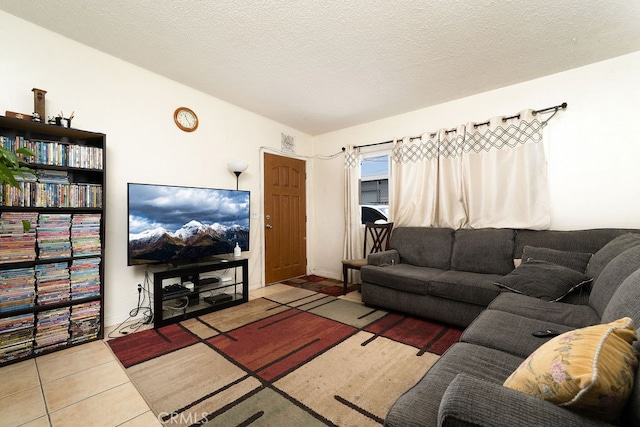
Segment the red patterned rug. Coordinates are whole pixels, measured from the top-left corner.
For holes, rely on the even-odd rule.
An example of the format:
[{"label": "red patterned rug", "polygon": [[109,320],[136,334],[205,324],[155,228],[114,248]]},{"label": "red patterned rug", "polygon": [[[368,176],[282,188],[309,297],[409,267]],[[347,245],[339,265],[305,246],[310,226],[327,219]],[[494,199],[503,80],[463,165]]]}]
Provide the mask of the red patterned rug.
[{"label": "red patterned rug", "polygon": [[238,329],[227,334],[220,334],[206,341],[211,345],[264,380],[271,381],[317,355],[354,333],[354,328],[337,322],[296,309],[291,309]]},{"label": "red patterned rug", "polygon": [[462,330],[413,317],[374,309],[361,304],[298,288],[292,288],[277,294],[158,329],[144,331],[108,341],[109,346],[125,368],[132,382],[141,393],[161,422],[173,425],[246,425],[257,422],[263,425],[380,425],[392,403],[405,391],[417,382],[447,348],[459,339]]},{"label": "red patterned rug", "polygon": [[[343,295],[343,291],[344,285],[342,281],[337,280],[315,275],[307,275],[296,278],[285,280],[278,283],[280,283],[329,295],[334,296],[338,296]],[[346,292],[351,292],[359,289],[361,285],[355,284],[349,284]]]},{"label": "red patterned rug", "polygon": [[364,329],[387,338],[413,346],[419,349],[418,355],[427,352],[442,355],[448,348],[459,340],[462,330],[458,328],[448,326],[424,319],[411,317],[395,313],[391,313]]},{"label": "red patterned rug", "polygon": [[122,365],[126,368],[154,357],[169,353],[176,350],[198,342],[198,338],[194,336],[179,325],[176,324],[157,329],[148,330],[124,337],[108,341],[109,345],[120,361]]}]

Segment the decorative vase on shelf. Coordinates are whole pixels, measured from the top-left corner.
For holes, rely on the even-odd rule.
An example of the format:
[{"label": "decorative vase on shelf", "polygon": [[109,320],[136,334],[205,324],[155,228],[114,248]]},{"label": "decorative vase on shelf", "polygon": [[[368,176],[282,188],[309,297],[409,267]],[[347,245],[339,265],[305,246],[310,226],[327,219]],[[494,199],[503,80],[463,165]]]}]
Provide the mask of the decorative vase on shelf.
[{"label": "decorative vase on shelf", "polygon": [[236,241],[236,246],[234,248],[234,257],[240,257],[241,255],[241,248],[240,248],[238,243]]}]

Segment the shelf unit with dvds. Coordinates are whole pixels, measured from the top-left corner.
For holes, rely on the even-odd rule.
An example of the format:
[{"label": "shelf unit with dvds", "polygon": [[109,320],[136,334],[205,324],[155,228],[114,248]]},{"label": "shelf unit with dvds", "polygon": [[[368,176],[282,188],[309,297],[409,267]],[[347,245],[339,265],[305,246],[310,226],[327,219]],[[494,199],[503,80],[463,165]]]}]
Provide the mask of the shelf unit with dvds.
[{"label": "shelf unit with dvds", "polygon": [[34,171],[36,175],[17,178],[21,189],[0,183],[0,366],[103,338],[103,331],[105,215],[106,134],[98,133],[0,116],[0,145],[14,152],[22,146],[34,153],[33,157],[19,156],[21,164]]}]

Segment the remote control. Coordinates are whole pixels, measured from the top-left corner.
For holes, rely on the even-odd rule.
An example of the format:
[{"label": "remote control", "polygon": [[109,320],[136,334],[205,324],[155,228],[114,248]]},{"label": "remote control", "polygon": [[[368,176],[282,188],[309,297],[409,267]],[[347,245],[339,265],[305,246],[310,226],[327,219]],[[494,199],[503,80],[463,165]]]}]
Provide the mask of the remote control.
[{"label": "remote control", "polygon": [[560,334],[559,332],[552,330],[547,329],[547,330],[536,331],[532,333],[533,336],[541,338],[550,337],[554,337]]}]

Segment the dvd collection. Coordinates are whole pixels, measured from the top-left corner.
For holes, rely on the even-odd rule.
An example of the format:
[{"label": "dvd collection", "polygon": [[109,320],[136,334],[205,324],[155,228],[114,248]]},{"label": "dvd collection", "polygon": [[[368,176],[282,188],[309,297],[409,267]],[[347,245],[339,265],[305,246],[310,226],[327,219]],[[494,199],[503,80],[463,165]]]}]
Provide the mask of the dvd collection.
[{"label": "dvd collection", "polygon": [[[27,173],[16,177],[20,188],[16,188],[4,183],[0,192],[0,205],[8,206],[33,207],[79,207],[98,208],[102,207],[102,185],[90,183],[69,183],[69,172],[65,170],[52,170],[38,169],[33,176]],[[19,136],[13,137],[0,135],[0,145],[13,152],[20,148],[25,148],[36,154],[32,156],[18,155],[19,160],[30,164],[65,167],[99,171],[103,170],[103,148],[86,145],[81,145],[61,142],[29,140]]]},{"label": "dvd collection", "polygon": [[0,263],[13,262],[34,261],[36,258],[36,236],[35,227],[31,227],[25,232],[25,223],[31,225],[37,223],[38,213],[32,212],[3,212],[0,218]]},{"label": "dvd collection", "polygon": [[33,307],[35,304],[35,271],[34,267],[25,267],[0,271],[0,313]]},{"label": "dvd collection", "polygon": [[70,337],[70,333],[69,329],[70,323],[70,307],[63,307],[40,312],[36,316],[36,323],[34,349],[34,353],[40,353],[53,348],[67,345]]},{"label": "dvd collection", "polygon": [[[103,206],[104,162],[104,135],[75,130],[53,132],[51,138],[59,141],[25,137],[18,134],[30,134],[31,124],[25,127],[8,124],[1,130],[11,135],[0,135],[0,146],[14,153],[22,147],[35,155],[16,154],[21,166],[27,166],[33,173],[25,172],[15,177],[18,184],[16,188],[4,182],[0,185],[0,267],[0,365],[74,344],[94,339],[101,335],[102,292],[101,288],[103,217],[100,212]],[[34,130],[47,127],[34,125]]]},{"label": "dvd collection", "polygon": [[37,246],[39,249],[39,259],[64,258],[71,257],[71,245],[70,234],[71,214],[56,214],[40,213],[38,220],[38,224],[36,232],[37,236]]},{"label": "dvd collection", "polygon": [[91,183],[69,183],[68,171],[52,171],[36,170],[36,176],[28,175],[16,178],[19,184],[18,188],[5,184],[0,188],[0,205],[11,207],[52,207],[75,208],[102,208],[102,185]]},{"label": "dvd collection", "polygon": [[[97,255],[101,255],[101,242],[100,238],[101,218],[101,213],[80,214],[23,212],[2,212],[0,216],[0,264],[40,260]],[[29,224],[29,228],[25,230],[25,222]]]},{"label": "dvd collection", "polygon": [[0,363],[28,356],[33,353],[35,325],[35,315],[31,313],[4,318],[0,318],[0,346]]},{"label": "dvd collection", "polygon": [[19,159],[28,163],[101,170],[103,169],[103,149],[99,147],[66,143],[62,142],[29,140],[21,136],[14,137],[4,136],[0,136],[0,143],[7,149],[13,152],[20,148],[25,148],[35,154],[34,156],[19,155]]},{"label": "dvd collection", "polygon": [[[25,212],[3,212],[0,216],[0,263],[18,263],[39,260],[53,261],[26,267],[18,266],[0,271],[0,313],[4,313],[75,300],[100,296],[100,283],[101,243],[100,238],[101,214],[60,214]],[[100,301],[90,301],[71,306],[0,318],[0,363],[63,346],[96,338],[100,329]],[[22,221],[29,221],[31,228],[26,230]]]}]

